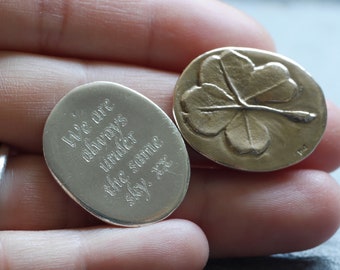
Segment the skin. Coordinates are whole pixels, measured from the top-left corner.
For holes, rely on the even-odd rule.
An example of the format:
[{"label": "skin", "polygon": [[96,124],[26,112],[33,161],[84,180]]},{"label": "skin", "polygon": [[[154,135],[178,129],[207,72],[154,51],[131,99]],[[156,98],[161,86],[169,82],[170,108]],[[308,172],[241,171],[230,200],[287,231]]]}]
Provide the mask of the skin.
[{"label": "skin", "polygon": [[271,50],[275,49],[271,38],[261,26],[242,13],[218,1],[202,0],[95,1],[87,0],[54,1],[13,0],[0,2],[0,105],[0,141],[9,144],[12,150],[5,176],[0,186],[0,269],[137,269],[202,269],[209,257],[252,256],[306,249],[322,243],[336,231],[340,223],[340,189],[329,173],[340,165],[340,128],[339,108],[328,103],[328,120],[326,132],[318,148],[303,162],[287,169],[268,173],[246,173],[219,167],[191,152],[192,178],[188,193],[183,203],[168,220],[140,228],[118,228],[104,224],[83,210],[65,194],[50,175],[42,155],[42,130],[47,116],[59,99],[76,86],[90,81],[105,80],[120,83],[136,90],[152,100],[171,116],[173,87],[179,74],[193,58],[210,49],[226,46],[245,46]]}]

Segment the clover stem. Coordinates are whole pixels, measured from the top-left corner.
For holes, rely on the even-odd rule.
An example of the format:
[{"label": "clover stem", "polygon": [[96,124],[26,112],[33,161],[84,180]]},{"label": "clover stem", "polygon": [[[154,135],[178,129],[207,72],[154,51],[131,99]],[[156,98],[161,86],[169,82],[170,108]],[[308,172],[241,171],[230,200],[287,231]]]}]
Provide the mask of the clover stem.
[{"label": "clover stem", "polygon": [[261,105],[254,105],[244,104],[242,105],[230,105],[203,107],[199,107],[198,109],[203,112],[210,112],[217,111],[232,110],[236,109],[247,110],[253,110],[266,111],[283,115],[284,116],[290,120],[296,122],[303,122],[307,123],[311,121],[316,118],[317,115],[314,113],[310,113],[306,111],[297,111],[283,110]]}]

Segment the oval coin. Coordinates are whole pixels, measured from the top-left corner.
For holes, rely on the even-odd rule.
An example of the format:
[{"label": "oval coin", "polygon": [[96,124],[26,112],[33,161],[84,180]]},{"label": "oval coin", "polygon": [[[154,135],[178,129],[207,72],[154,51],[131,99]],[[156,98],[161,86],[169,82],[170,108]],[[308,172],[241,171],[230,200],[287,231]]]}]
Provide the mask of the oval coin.
[{"label": "oval coin", "polygon": [[95,82],[77,87],[61,99],[51,112],[46,122],[43,135],[43,149],[46,162],[51,172],[57,181],[67,193],[85,209],[100,219],[109,223],[124,226],[136,226],[156,222],[169,216],[179,205],[185,196],[188,186],[190,174],[190,169],[188,156],[184,142],[176,127],[167,115],[156,105],[148,99],[135,91],[118,84],[107,82]]},{"label": "oval coin", "polygon": [[325,130],[327,114],[324,96],[319,86],[305,70],[293,61],[281,55],[261,50],[246,48],[227,47],[210,51],[193,60],[184,71],[178,80],[175,88],[174,103],[174,115],[178,126],[184,138],[197,151],[218,163],[232,168],[249,171],[273,171],[293,165],[307,157],[315,148],[319,142]]}]

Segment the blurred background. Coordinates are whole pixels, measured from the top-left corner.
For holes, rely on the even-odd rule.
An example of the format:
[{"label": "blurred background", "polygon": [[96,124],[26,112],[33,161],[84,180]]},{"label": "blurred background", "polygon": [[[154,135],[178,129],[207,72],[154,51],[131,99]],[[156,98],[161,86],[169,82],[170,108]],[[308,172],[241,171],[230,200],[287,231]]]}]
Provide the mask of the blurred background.
[{"label": "blurred background", "polygon": [[[225,2],[247,13],[264,25],[274,38],[278,52],[294,60],[305,68],[319,84],[324,91],[326,98],[340,106],[340,0],[222,0]],[[286,254],[280,254],[268,257],[218,260],[210,261],[206,269],[258,270],[340,270],[340,231],[329,240],[320,246],[310,250]],[[340,184],[340,169],[332,174]]]}]

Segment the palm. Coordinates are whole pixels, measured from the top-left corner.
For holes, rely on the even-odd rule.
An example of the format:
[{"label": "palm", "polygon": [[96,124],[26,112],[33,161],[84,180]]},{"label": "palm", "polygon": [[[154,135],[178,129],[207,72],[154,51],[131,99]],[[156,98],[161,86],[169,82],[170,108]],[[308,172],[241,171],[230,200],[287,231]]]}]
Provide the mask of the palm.
[{"label": "palm", "polygon": [[[0,266],[28,269],[40,265],[69,268],[86,265],[90,268],[131,267],[153,267],[198,268],[203,266],[208,254],[206,235],[212,256],[238,256],[261,255],[311,247],[328,238],[339,226],[340,212],[339,188],[327,173],[340,165],[340,146],[338,141],[340,121],[336,116],[340,110],[330,104],[328,126],[323,140],[317,149],[308,159],[292,168],[272,173],[258,174],[238,172],[218,167],[212,168],[210,163],[192,152],[192,176],[190,188],[184,202],[169,220],[141,228],[119,229],[101,223],[76,205],[57,185],[48,171],[42,156],[41,140],[43,126],[47,116],[58,100],[71,89],[83,83],[98,80],[114,81],[135,89],[154,101],[171,115],[173,89],[179,72],[197,54],[212,48],[228,45],[250,46],[273,49],[269,39],[255,23],[223,4],[207,1],[186,1],[183,8],[183,2],[178,0],[178,5],[168,1],[155,1],[148,6],[138,3],[96,1],[92,3],[65,1],[63,8],[55,1],[41,7],[40,13],[35,9],[34,0],[24,2],[30,7],[13,7],[13,1],[6,1],[0,4],[0,47],[3,51],[0,55],[0,120],[2,125],[0,140],[17,149],[17,154],[10,158],[5,177],[0,190],[0,258]],[[223,28],[231,35],[221,36],[215,20],[219,17],[219,28]],[[246,40],[242,35],[241,26],[248,33]],[[19,11],[32,7],[32,14]],[[193,21],[198,21],[201,27],[192,26]],[[204,11],[207,7],[211,11],[207,17]],[[40,19],[40,33],[35,27]],[[260,32],[264,39],[256,39]],[[138,17],[137,10],[145,14]],[[15,24],[11,18],[19,18]],[[130,10],[123,13],[118,10]]]}]

